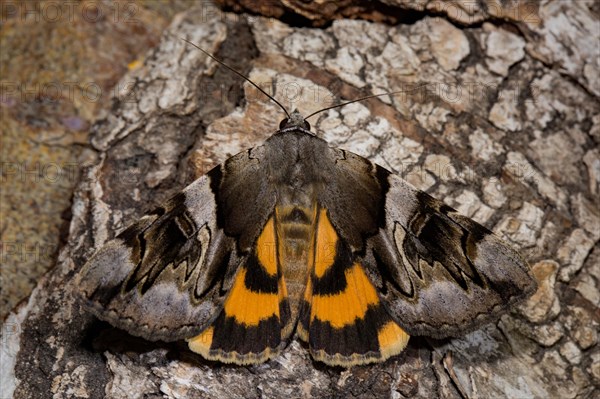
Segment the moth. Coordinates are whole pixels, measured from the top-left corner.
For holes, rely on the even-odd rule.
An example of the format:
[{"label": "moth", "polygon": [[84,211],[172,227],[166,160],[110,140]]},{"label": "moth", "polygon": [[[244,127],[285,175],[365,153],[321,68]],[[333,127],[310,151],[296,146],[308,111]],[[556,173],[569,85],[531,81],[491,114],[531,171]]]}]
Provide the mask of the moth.
[{"label": "moth", "polygon": [[[310,125],[297,110],[290,114],[279,104],[287,114],[277,131],[261,145],[237,154],[189,185],[166,203],[129,226],[95,253],[78,274],[76,285],[85,306],[101,319],[146,340],[187,341],[190,349],[210,360],[244,365],[264,362],[277,356],[296,334],[306,343],[313,358],[332,366],[349,366],[383,361],[403,351],[411,334],[441,338],[460,335],[494,319],[537,288],[528,266],[516,251],[489,230],[383,168],[356,154],[333,147],[310,130]],[[223,63],[199,48],[216,62]]]}]

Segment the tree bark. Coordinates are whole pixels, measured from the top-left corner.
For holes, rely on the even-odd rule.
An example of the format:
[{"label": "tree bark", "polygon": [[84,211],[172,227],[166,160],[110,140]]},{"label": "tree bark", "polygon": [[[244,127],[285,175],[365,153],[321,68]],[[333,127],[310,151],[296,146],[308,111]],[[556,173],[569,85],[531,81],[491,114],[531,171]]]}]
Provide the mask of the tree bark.
[{"label": "tree bark", "polygon": [[[68,244],[61,250],[56,267],[41,280],[29,299],[7,318],[3,335],[3,395],[18,398],[150,398],[369,397],[418,398],[590,398],[598,394],[600,354],[597,331],[600,320],[599,271],[600,214],[597,203],[600,180],[600,117],[598,71],[598,10],[592,2],[541,2],[527,20],[497,11],[459,18],[429,5],[420,9],[402,3],[387,2],[381,10],[413,8],[411,24],[386,25],[380,22],[325,17],[327,28],[296,27],[265,17],[223,13],[205,3],[178,15],[142,66],[123,77],[111,109],[94,126],[92,143],[98,157],[75,192]],[[185,343],[151,343],[122,332],[84,312],[74,298],[73,276],[106,240],[219,163],[242,150],[260,144],[276,130],[283,116],[279,108],[247,84],[181,40],[184,36],[255,81],[291,109],[296,107],[305,115],[329,105],[374,93],[402,91],[398,95],[381,97],[325,112],[310,120],[314,131],[331,143],[371,159],[495,231],[518,248],[532,266],[540,288],[532,298],[498,321],[457,339],[439,341],[412,336],[406,351],[384,363],[343,370],[312,362],[305,346],[295,340],[280,357],[259,366],[235,367],[208,362],[187,351]]]}]

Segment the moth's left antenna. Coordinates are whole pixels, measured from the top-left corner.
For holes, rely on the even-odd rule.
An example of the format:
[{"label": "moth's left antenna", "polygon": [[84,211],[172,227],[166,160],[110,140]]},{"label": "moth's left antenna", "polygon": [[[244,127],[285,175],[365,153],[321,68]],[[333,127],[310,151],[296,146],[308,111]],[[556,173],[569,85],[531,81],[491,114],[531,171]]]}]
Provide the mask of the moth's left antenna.
[{"label": "moth's left antenna", "polygon": [[212,59],[221,65],[225,67],[251,84],[256,88],[262,93],[274,102],[284,111],[288,118],[291,116],[285,107],[273,97],[266,92],[246,76],[239,72],[222,61],[218,59],[211,54],[185,38],[181,38],[181,39],[194,47],[199,50]]}]

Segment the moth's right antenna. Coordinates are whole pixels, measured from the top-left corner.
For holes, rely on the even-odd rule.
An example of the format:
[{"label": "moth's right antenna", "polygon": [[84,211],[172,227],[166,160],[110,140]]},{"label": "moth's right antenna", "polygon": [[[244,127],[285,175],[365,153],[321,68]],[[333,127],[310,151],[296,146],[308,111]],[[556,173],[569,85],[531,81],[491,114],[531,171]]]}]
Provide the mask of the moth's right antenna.
[{"label": "moth's right antenna", "polygon": [[363,101],[369,99],[388,95],[391,96],[398,94],[404,93],[408,92],[405,90],[396,91],[371,95],[366,96],[356,99],[338,104],[327,107],[319,110],[309,115],[304,118],[305,120],[319,113],[332,109],[337,108],[353,103]]},{"label": "moth's right antenna", "polygon": [[262,93],[274,102],[284,111],[288,118],[290,118],[290,114],[284,106],[273,97],[266,92],[251,80],[247,77],[228,65],[222,61],[218,59],[211,54],[185,38],[181,38],[181,39],[194,47],[221,65],[225,67],[251,84],[256,88]]}]

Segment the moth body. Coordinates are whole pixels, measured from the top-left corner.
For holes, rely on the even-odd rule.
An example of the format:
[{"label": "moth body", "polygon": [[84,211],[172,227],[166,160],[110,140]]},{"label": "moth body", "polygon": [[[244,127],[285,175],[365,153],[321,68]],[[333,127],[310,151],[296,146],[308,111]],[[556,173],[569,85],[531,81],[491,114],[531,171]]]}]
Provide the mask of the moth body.
[{"label": "moth body", "polygon": [[187,340],[190,349],[211,360],[241,364],[261,363],[278,355],[295,333],[306,342],[313,358],[331,365],[349,366],[382,361],[403,351],[410,335],[426,335],[438,338],[458,335],[495,319],[498,315],[533,292],[536,286],[528,267],[516,251],[484,227],[409,184],[387,170],[351,152],[331,147],[311,132],[309,124],[296,111],[281,123],[281,128],[262,145],[237,154],[191,184],[163,206],[139,220],[110,241],[91,258],[78,275],[78,286],[85,305],[101,319],[149,340]]}]

